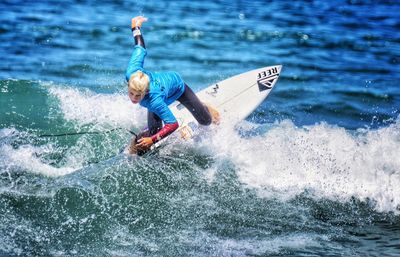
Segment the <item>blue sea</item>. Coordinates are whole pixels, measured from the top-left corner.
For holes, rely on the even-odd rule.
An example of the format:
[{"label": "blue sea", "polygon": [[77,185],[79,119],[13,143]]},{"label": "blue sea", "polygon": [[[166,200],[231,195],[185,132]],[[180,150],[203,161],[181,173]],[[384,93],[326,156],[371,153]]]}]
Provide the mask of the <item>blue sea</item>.
[{"label": "blue sea", "polygon": [[[163,1],[93,1],[89,0],[41,1],[1,0],[0,8],[0,256],[344,256],[400,256],[400,2],[396,0],[269,1],[265,0]],[[146,110],[129,102],[124,74],[134,43],[130,28],[130,19],[138,15],[149,17],[142,30],[148,51],[144,67],[153,71],[177,70],[195,92],[231,76],[262,67],[281,64],[283,69],[279,80],[267,99],[245,120],[232,127],[221,127],[205,134],[202,141],[171,140],[169,144],[141,158],[133,158],[119,153],[132,137],[128,130],[136,131],[146,126]]]}]

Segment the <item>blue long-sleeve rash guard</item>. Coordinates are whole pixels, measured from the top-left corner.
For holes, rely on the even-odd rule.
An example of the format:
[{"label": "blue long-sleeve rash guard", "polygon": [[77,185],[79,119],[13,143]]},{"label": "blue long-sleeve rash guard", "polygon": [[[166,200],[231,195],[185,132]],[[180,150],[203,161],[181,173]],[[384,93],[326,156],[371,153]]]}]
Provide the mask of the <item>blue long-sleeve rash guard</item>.
[{"label": "blue long-sleeve rash guard", "polygon": [[138,70],[148,75],[150,82],[149,91],[145,96],[140,103],[140,105],[146,107],[151,112],[155,113],[165,124],[169,124],[177,122],[175,117],[169,108],[168,105],[172,103],[180,97],[184,93],[185,83],[177,72],[151,72],[144,69],[144,59],[147,54],[146,49],[141,46],[137,45],[134,48],[126,73],[126,80],[129,81],[131,75]]}]

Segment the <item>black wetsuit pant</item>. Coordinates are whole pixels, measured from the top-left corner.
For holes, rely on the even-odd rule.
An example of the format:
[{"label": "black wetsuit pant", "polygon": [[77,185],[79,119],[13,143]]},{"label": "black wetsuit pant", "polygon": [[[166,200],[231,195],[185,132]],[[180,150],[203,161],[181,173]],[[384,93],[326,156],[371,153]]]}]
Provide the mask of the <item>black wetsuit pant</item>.
[{"label": "black wetsuit pant", "polygon": [[[185,84],[185,88],[183,93],[177,100],[188,109],[198,122],[199,124],[204,125],[210,125],[212,121],[211,115],[208,109],[198,98],[195,94],[190,88],[190,87]],[[155,114],[149,111],[148,112],[148,128],[151,136],[155,134],[163,127],[162,120]]]}]

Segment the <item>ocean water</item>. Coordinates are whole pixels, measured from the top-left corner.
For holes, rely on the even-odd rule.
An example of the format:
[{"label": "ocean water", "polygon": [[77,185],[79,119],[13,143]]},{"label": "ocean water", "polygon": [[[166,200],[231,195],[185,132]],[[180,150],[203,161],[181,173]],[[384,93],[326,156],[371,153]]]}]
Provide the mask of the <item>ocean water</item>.
[{"label": "ocean water", "polygon": [[[396,1],[339,0],[327,1],[130,1],[109,0],[100,2],[87,0],[51,1],[20,1],[4,0],[0,5],[0,256],[400,256],[400,3]],[[142,158],[132,158],[118,153],[132,137],[127,130],[138,130],[146,125],[146,111],[128,101],[124,73],[133,45],[130,29],[130,17],[143,14],[150,20],[142,26],[148,52],[145,65],[150,71],[176,70],[195,91],[233,75],[264,66],[283,64],[282,75],[270,96],[249,118],[233,127],[222,126],[211,133],[205,133],[203,142],[174,142]]]}]

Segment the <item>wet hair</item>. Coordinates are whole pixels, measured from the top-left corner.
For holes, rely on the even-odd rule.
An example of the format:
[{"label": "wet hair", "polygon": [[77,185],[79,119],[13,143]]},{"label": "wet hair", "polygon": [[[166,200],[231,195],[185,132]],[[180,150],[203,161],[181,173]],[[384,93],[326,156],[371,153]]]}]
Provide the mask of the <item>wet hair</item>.
[{"label": "wet hair", "polygon": [[128,82],[128,88],[138,92],[145,93],[149,88],[149,76],[141,71],[136,71],[136,72],[132,74]]}]

